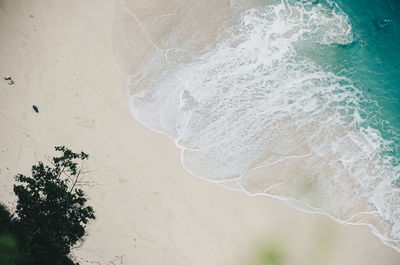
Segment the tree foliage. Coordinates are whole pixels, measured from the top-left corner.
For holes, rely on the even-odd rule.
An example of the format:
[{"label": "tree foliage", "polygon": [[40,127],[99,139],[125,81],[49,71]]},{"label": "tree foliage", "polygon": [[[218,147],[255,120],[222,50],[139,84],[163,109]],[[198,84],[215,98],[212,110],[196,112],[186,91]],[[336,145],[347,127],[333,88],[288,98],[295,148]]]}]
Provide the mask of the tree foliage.
[{"label": "tree foliage", "polygon": [[17,241],[16,237],[12,231],[13,222],[11,213],[9,211],[6,206],[0,203],[0,264],[22,264],[20,259],[21,255],[18,250]]},{"label": "tree foliage", "polygon": [[18,198],[16,210],[16,228],[18,232],[23,238],[23,249],[31,259],[28,264],[74,264],[67,257],[72,247],[84,236],[86,224],[92,219],[95,219],[93,208],[86,205],[87,200],[83,191],[79,187],[82,182],[82,176],[84,172],[84,161],[88,159],[88,154],[83,152],[79,153],[75,153],[63,146],[59,146],[54,149],[61,154],[51,159],[49,165],[40,162],[36,165],[32,166],[32,176],[28,177],[19,173],[15,178],[20,184],[14,186],[14,191]]}]

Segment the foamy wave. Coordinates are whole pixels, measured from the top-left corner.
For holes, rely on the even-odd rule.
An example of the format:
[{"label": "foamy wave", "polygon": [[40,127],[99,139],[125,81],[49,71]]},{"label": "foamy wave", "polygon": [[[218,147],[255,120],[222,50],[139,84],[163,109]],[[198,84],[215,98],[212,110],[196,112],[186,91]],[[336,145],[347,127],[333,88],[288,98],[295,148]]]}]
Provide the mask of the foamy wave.
[{"label": "foamy wave", "polygon": [[382,155],[390,149],[390,143],[383,138],[379,131],[368,126],[360,103],[368,100],[348,79],[323,70],[319,65],[297,51],[304,40],[322,45],[348,44],[353,41],[349,18],[334,4],[313,4],[309,1],[295,2],[283,1],[263,8],[242,10],[230,37],[186,63],[171,63],[164,52],[159,53],[145,71],[129,78],[129,86],[140,87],[140,91],[130,95],[130,104],[133,116],[148,126],[173,138],[182,152],[182,162],[185,168],[193,174],[233,189],[240,189],[251,195],[268,195],[282,199],[303,210],[326,214],[340,222],[369,225],[384,243],[400,251],[400,190],[394,183],[399,175],[400,169],[392,165],[392,157]]}]

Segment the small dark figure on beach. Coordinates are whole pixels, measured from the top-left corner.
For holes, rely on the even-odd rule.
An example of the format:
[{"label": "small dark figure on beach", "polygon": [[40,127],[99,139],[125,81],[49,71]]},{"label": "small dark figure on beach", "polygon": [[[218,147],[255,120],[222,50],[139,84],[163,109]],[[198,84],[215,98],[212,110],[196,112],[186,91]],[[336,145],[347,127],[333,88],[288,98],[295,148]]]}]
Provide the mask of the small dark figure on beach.
[{"label": "small dark figure on beach", "polygon": [[34,105],[32,106],[34,111],[37,113],[39,113],[38,107]]},{"label": "small dark figure on beach", "polygon": [[9,75],[8,77],[4,78],[5,80],[10,81],[8,83],[9,85],[13,85],[15,83]]}]

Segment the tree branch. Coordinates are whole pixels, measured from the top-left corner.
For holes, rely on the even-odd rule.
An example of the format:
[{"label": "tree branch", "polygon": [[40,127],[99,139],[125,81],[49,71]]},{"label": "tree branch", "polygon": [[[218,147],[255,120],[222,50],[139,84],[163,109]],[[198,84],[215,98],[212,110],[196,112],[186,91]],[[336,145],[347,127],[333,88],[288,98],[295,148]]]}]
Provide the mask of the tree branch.
[{"label": "tree branch", "polygon": [[70,194],[73,190],[78,181],[80,175],[83,171],[84,162],[82,162],[82,163],[73,183],[73,185],[72,185],[70,190],[69,192]]}]

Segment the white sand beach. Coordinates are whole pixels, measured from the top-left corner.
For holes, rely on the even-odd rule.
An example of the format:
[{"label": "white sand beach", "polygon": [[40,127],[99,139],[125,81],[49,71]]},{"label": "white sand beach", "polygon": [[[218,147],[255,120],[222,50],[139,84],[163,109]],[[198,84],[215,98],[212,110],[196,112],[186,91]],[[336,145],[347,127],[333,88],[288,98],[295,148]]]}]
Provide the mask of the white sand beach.
[{"label": "white sand beach", "polygon": [[[54,145],[65,145],[75,151],[85,151],[90,155],[87,167],[91,172],[87,174],[88,186],[84,187],[98,219],[89,224],[84,243],[73,251],[73,256],[81,264],[216,265],[255,265],[258,248],[279,247],[285,265],[309,265],[313,264],[336,265],[400,265],[400,253],[385,245],[366,227],[341,225],[324,216],[303,213],[289,207],[282,202],[266,197],[249,197],[243,193],[229,190],[190,175],[181,167],[179,151],[170,139],[147,128],[131,117],[125,90],[125,74],[127,70],[112,40],[121,33],[115,30],[115,16],[119,14],[120,2],[112,0],[1,0],[0,5],[0,123],[0,201],[11,207],[16,205],[12,190],[14,182],[13,177],[18,173],[29,174],[31,165],[52,155]],[[137,67],[152,47],[139,24],[134,24],[126,51],[132,51],[131,59],[138,61]],[[144,22],[159,10],[175,10],[180,1],[137,1],[137,23]],[[16,84],[10,85],[2,77],[11,76]],[[33,112],[32,105],[38,106],[39,113]]]}]

